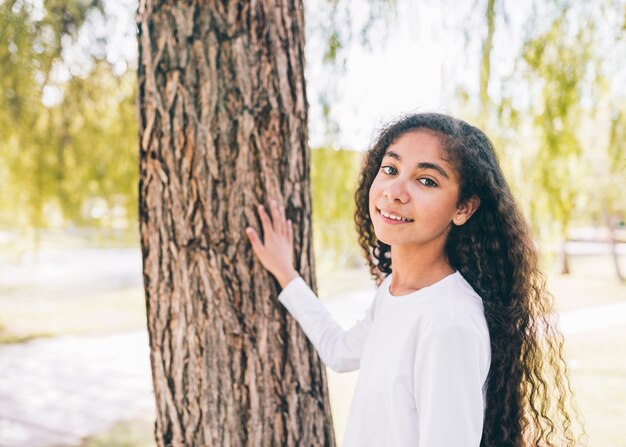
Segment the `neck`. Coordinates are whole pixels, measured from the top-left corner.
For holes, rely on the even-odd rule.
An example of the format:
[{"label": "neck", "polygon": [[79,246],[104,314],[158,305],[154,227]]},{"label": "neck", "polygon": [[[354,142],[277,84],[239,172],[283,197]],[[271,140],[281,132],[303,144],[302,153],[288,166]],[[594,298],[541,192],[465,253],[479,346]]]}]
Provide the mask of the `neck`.
[{"label": "neck", "polygon": [[455,269],[450,266],[442,246],[428,247],[423,247],[417,248],[413,246],[392,246],[391,252],[392,268],[393,274],[390,289],[394,295],[401,295],[410,293],[433,284],[455,272]]}]

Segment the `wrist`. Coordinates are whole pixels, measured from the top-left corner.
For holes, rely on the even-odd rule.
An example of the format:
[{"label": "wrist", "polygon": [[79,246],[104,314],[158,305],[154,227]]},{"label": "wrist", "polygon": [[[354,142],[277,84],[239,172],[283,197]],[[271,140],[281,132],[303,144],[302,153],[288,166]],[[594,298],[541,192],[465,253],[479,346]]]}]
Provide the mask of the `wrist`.
[{"label": "wrist", "polygon": [[276,276],[276,278],[280,285],[283,290],[294,278],[295,278],[301,275],[294,269],[291,270]]}]

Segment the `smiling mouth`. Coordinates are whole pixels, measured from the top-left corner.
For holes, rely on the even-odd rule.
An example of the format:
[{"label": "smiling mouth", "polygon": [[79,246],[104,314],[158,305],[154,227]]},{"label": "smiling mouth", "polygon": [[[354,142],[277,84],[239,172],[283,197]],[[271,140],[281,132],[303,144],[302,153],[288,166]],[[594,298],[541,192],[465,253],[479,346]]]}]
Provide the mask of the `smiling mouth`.
[{"label": "smiling mouth", "polygon": [[383,219],[385,221],[392,223],[408,223],[413,222],[413,220],[389,214],[379,209],[377,209],[377,210],[379,214]]}]

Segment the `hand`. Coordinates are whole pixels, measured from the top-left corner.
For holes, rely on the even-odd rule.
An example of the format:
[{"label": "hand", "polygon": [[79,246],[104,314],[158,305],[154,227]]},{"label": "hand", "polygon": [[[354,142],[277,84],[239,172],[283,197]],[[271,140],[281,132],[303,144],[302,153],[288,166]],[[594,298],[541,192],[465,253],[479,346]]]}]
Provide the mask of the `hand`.
[{"label": "hand", "polygon": [[251,243],[254,252],[262,264],[278,281],[283,289],[293,278],[299,276],[293,265],[293,228],[291,220],[285,219],[285,212],[283,207],[279,208],[275,200],[272,200],[270,204],[270,210],[272,217],[271,221],[262,204],[258,206],[259,215],[262,225],[265,242],[262,242],[257,232],[251,227],[246,227],[246,233]]}]

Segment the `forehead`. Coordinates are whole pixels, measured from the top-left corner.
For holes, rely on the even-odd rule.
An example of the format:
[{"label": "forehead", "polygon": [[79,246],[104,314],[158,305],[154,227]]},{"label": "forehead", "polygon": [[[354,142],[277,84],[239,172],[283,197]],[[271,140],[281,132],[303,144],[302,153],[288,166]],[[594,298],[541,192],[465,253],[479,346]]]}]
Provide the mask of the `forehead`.
[{"label": "forehead", "polygon": [[446,153],[442,145],[441,137],[432,131],[428,130],[419,129],[402,134],[387,148],[386,152],[391,151],[398,153],[401,157],[403,161],[430,161],[435,160],[447,162]]}]

